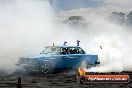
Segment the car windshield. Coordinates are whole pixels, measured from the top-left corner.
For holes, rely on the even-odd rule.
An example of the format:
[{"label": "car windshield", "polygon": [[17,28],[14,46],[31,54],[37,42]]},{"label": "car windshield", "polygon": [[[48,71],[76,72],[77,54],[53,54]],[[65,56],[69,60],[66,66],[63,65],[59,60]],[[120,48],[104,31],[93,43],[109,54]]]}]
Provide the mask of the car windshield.
[{"label": "car windshield", "polygon": [[42,54],[52,53],[59,54],[60,52],[60,48],[58,47],[45,47],[43,51],[42,50]]},{"label": "car windshield", "polygon": [[69,47],[65,48],[61,48],[61,54],[85,54],[84,50],[79,47]]}]

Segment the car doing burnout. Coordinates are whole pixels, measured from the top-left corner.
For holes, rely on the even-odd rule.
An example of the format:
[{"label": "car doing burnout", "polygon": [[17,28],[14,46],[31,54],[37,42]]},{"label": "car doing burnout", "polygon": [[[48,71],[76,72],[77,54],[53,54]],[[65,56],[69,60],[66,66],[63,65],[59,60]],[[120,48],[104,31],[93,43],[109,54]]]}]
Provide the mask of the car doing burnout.
[{"label": "car doing burnout", "polygon": [[49,73],[55,71],[65,71],[69,69],[74,70],[75,70],[79,67],[81,63],[85,61],[88,65],[91,65],[96,66],[94,65],[99,64],[98,57],[98,55],[94,55],[86,54],[86,53],[79,45],[75,46],[68,46],[64,44],[63,46],[46,46],[42,52],[40,54],[36,55],[29,56],[25,57],[20,57],[16,65],[23,68],[27,71],[39,71],[45,73]]}]

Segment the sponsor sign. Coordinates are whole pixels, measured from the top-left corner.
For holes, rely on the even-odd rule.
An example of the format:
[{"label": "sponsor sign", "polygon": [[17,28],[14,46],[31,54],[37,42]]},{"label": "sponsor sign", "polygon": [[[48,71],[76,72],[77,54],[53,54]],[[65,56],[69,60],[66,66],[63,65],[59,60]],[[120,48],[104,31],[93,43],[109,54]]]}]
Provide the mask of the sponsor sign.
[{"label": "sponsor sign", "polygon": [[86,78],[87,82],[94,83],[129,83],[130,81],[130,76],[128,75],[85,75],[84,77]]}]

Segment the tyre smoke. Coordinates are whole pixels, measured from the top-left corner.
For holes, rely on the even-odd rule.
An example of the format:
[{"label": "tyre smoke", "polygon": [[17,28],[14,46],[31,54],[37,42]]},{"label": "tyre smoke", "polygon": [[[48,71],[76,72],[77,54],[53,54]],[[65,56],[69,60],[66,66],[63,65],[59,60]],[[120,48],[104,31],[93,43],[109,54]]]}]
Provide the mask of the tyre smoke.
[{"label": "tyre smoke", "polygon": [[[81,29],[77,30],[72,28],[66,24],[61,23],[57,21],[56,15],[47,0],[44,1],[40,0],[4,0],[6,1],[1,1],[0,12],[0,66],[0,71],[5,71],[9,74],[19,68],[14,65],[15,64],[20,56],[23,56],[30,55],[38,53],[42,50],[44,46],[48,45],[52,45],[53,42],[60,45],[60,43],[63,44],[63,41],[67,41],[69,45],[74,45],[76,44],[76,40],[80,40],[81,42],[81,46],[86,50],[88,54],[98,54],[99,56],[99,60],[101,61],[101,65],[100,66],[89,69],[89,71],[106,71],[104,72],[113,71],[119,71],[128,70],[132,71],[132,69],[131,62],[132,64],[131,55],[132,48],[131,46],[132,44],[131,39],[132,41],[131,31],[127,29],[127,28],[120,25],[117,25],[110,22],[106,19],[97,15],[89,15],[85,16],[87,23],[89,23],[88,27],[85,29]],[[100,49],[100,46],[102,46],[102,49]]]},{"label": "tyre smoke", "polygon": [[44,45],[48,45],[48,43],[52,40],[50,40],[55,30],[54,29],[54,13],[49,4],[47,1],[37,0],[7,0],[3,1],[0,1],[1,2],[0,11],[0,61],[0,70],[10,72],[8,73],[15,71],[13,70],[19,69],[13,64],[15,64],[20,56],[24,56],[40,52],[44,46]]},{"label": "tyre smoke", "polygon": [[[99,59],[101,62],[101,64],[99,66],[93,67],[90,69],[88,69],[88,71],[97,72],[117,72],[128,71],[132,71],[132,67],[131,64],[132,62],[131,57],[132,46],[131,48],[132,41],[131,43],[132,38],[131,34],[131,30],[129,29],[125,26],[123,26],[112,23],[106,19],[101,17],[98,17],[98,16],[91,20],[89,19],[87,20],[90,20],[91,26],[90,24],[91,31],[88,32],[89,35],[91,35],[91,39],[89,41],[89,46],[88,46],[90,50],[88,51],[92,51],[98,55],[99,55]],[[94,17],[89,17],[92,18]],[[101,49],[100,47],[101,45]]]}]

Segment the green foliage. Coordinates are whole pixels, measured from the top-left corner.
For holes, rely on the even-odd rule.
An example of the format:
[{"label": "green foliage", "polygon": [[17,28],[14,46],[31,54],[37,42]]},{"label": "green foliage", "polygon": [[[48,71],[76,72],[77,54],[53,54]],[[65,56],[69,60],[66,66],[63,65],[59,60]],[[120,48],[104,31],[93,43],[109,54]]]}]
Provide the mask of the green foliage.
[{"label": "green foliage", "polygon": [[123,24],[124,24],[126,19],[125,18],[125,13],[121,12],[112,12],[109,18],[110,20],[116,23]]},{"label": "green foliage", "polygon": [[80,21],[85,19],[81,16],[71,16],[70,18],[69,16],[69,21],[78,20],[79,21],[80,19]]},{"label": "green foliage", "polygon": [[127,24],[131,25],[132,23],[132,12],[131,10],[127,16]]}]

